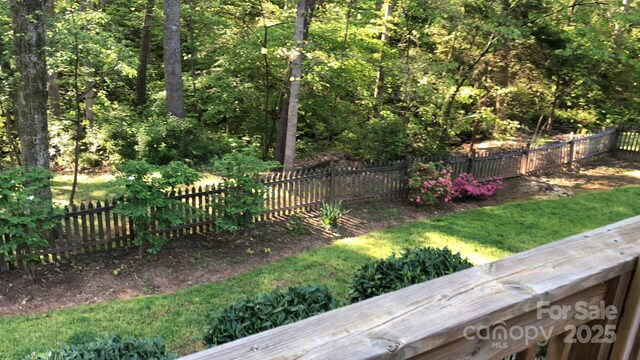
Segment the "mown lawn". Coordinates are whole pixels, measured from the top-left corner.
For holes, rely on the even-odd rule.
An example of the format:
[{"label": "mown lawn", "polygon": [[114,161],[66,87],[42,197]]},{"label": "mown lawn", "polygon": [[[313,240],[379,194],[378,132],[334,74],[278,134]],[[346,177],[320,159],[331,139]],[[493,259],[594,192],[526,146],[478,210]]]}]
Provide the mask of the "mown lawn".
[{"label": "mown lawn", "polygon": [[30,351],[47,349],[76,334],[88,332],[100,335],[117,334],[154,337],[158,335],[163,337],[172,351],[183,355],[202,349],[201,338],[208,314],[216,309],[246,296],[271,290],[277,284],[296,284],[325,283],[339,296],[345,296],[351,274],[357,267],[372,259],[386,256],[407,246],[448,246],[455,251],[459,251],[476,263],[487,262],[549,242],[640,214],[640,186],[635,186],[600,192],[583,194],[569,198],[529,201],[479,209],[414,222],[386,230],[354,238],[343,239],[329,246],[310,251],[218,283],[193,287],[173,294],[149,296],[128,300],[112,301],[104,304],[76,307],[44,314],[0,319],[0,359],[17,359]]},{"label": "mown lawn", "polygon": [[[103,201],[107,199],[111,200],[122,191],[111,183],[115,178],[112,174],[105,173],[103,174],[79,174],[78,179],[78,184],[75,197],[75,203]],[[73,178],[73,174],[56,174],[52,182],[52,193],[54,201],[57,205],[62,206],[68,205],[70,193],[72,188]],[[202,179],[195,184],[196,187],[220,183],[220,178],[212,174],[207,173],[203,173]]]}]

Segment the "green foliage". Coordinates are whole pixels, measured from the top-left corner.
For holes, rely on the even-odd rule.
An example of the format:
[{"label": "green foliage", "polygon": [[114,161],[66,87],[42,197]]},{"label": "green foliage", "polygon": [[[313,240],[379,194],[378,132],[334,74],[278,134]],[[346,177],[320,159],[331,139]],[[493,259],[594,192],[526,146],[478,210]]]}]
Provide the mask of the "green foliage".
[{"label": "green foliage", "polygon": [[439,166],[433,163],[424,163],[416,162],[408,173],[408,182],[409,202],[419,206],[425,205],[430,206],[435,205],[439,200],[450,201],[454,195],[453,183],[451,179],[451,168]]},{"label": "green foliage", "polygon": [[232,151],[230,140],[225,136],[215,134],[195,121],[187,119],[180,119],[167,115],[165,116],[151,116],[138,132],[138,157],[152,164],[164,165],[174,161],[188,162],[201,165]]},{"label": "green foliage", "polygon": [[366,159],[376,161],[382,161],[391,160],[406,153],[408,142],[406,127],[402,119],[388,111],[382,111],[379,118],[373,119],[364,124],[360,131],[358,155]]},{"label": "green foliage", "polygon": [[255,298],[249,298],[231,305],[219,310],[212,315],[210,326],[206,331],[204,337],[204,343],[209,346],[218,345],[280,326],[292,323],[333,309],[337,307],[338,303],[325,286],[301,286],[291,287],[285,290],[277,288],[270,293],[263,294]]},{"label": "green foliage", "polygon": [[330,203],[323,202],[321,210],[321,216],[323,224],[328,227],[333,228],[337,228],[339,221],[342,216],[348,212],[344,210],[342,202],[337,202],[332,204]]},{"label": "green foliage", "polygon": [[133,222],[135,230],[135,238],[133,243],[141,249],[146,244],[150,245],[148,251],[156,254],[167,240],[163,237],[155,235],[152,231],[152,224],[156,221],[158,230],[179,225],[186,220],[183,209],[188,205],[179,200],[171,199],[167,196],[179,185],[191,185],[201,177],[199,173],[178,162],[173,162],[164,166],[155,166],[142,161],[130,161],[116,166],[118,173],[113,185],[121,187],[124,191],[120,197],[114,210],[117,214],[127,217]]},{"label": "green foliage", "polygon": [[48,187],[52,178],[51,172],[41,168],[35,168],[28,170],[21,168],[9,168],[0,171],[0,234],[9,235],[10,241],[6,243],[0,243],[0,253],[4,254],[5,258],[10,260],[14,259],[14,254],[22,256],[27,263],[35,264],[40,262],[39,251],[49,247],[49,242],[42,236],[48,231],[52,230],[58,222],[56,216],[61,213],[53,207],[50,199],[43,199],[39,194],[39,190]]},{"label": "green foliage", "polygon": [[227,154],[220,159],[213,162],[211,171],[223,178],[221,188],[225,189],[224,193],[214,198],[210,205],[215,209],[218,216],[216,220],[216,227],[218,231],[236,231],[241,228],[251,226],[254,217],[265,211],[265,202],[266,186],[258,181],[260,174],[279,166],[278,162],[260,160],[253,148],[242,148],[237,151]]},{"label": "green foliage", "polygon": [[303,215],[295,214],[288,218],[286,226],[288,231],[290,231],[293,235],[300,236],[310,234],[311,232],[304,222],[302,216]]},{"label": "green foliage", "polygon": [[371,262],[358,269],[354,275],[350,286],[349,301],[353,303],[383,294],[459,271],[474,266],[467,259],[462,257],[460,253],[453,253],[446,247],[442,249],[427,247],[426,248],[406,249],[398,256],[394,254],[387,258]]},{"label": "green foliage", "polygon": [[58,348],[42,353],[33,353],[23,358],[23,360],[69,360],[92,359],[117,360],[123,359],[152,360],[170,360],[177,357],[167,352],[165,344],[159,336],[154,340],[130,337],[121,338],[120,335],[98,339],[87,343],[75,345],[62,343]]},{"label": "green foliage", "polygon": [[33,350],[43,351],[79,331],[91,331],[99,334],[122,333],[151,337],[161,334],[170,349],[183,356],[202,350],[202,332],[209,324],[207,320],[212,308],[219,309],[234,303],[241,299],[272,291],[274,284],[326,284],[337,299],[346,297],[352,273],[371,260],[389,256],[393,249],[404,247],[448,247],[454,252],[460,252],[475,263],[486,263],[576,234],[640,214],[640,202],[628,200],[640,198],[640,185],[604,191],[582,193],[575,196],[542,200],[534,200],[473,209],[453,214],[427,218],[363,235],[340,240],[216,282],[189,287],[172,293],[113,300],[98,304],[76,306],[39,315],[4,316],[0,322],[0,348],[5,359],[19,359]]}]

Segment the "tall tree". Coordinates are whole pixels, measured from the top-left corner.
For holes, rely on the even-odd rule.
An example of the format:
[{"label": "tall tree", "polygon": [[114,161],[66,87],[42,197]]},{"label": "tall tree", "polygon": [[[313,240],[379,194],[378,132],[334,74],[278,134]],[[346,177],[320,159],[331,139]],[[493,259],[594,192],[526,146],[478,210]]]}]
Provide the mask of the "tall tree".
[{"label": "tall tree", "polygon": [[292,171],[295,167],[295,151],[297,135],[298,110],[299,106],[300,84],[302,77],[302,63],[304,47],[304,28],[306,9],[306,0],[299,0],[297,7],[296,22],[294,40],[294,57],[291,68],[290,90],[285,147],[284,158],[284,171]]},{"label": "tall tree", "polygon": [[[16,68],[18,75],[16,93],[16,105],[18,121],[18,130],[22,148],[23,166],[28,169],[38,167],[50,169],[49,136],[47,118],[47,94],[46,83],[47,75],[45,49],[45,13],[44,0],[12,0],[12,7],[14,38],[14,47],[16,62]],[[50,186],[40,190],[40,196],[46,199],[51,199]]]},{"label": "tall tree", "polygon": [[[282,90],[276,112],[279,117],[276,126],[277,134],[274,152],[274,159],[284,164],[286,142],[288,127],[288,121],[289,117],[291,85],[293,63],[291,61],[285,72],[284,80],[285,85]],[[306,0],[304,7],[304,14],[302,34],[303,43],[307,40],[310,26],[315,10],[316,0]]]},{"label": "tall tree", "polygon": [[146,92],[147,88],[147,72],[150,52],[151,30],[151,25],[155,4],[155,0],[147,0],[140,43],[139,58],[139,62],[137,70],[136,83],[136,105],[141,107],[145,105],[147,101],[147,96]]},{"label": "tall tree", "polygon": [[184,94],[182,74],[182,61],[180,35],[180,0],[164,0],[164,65],[167,111],[170,114],[182,119],[186,116],[184,102]]}]

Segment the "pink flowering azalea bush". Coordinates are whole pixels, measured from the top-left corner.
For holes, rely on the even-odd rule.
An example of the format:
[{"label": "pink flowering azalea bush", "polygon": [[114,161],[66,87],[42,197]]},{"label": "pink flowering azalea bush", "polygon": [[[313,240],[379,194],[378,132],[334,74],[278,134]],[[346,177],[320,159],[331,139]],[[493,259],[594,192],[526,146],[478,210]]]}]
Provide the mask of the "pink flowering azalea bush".
[{"label": "pink flowering azalea bush", "polygon": [[453,182],[453,197],[470,198],[489,198],[493,196],[496,190],[500,188],[502,184],[501,180],[489,181],[477,181],[471,174],[465,173],[461,173]]},{"label": "pink flowering azalea bush", "polygon": [[447,202],[453,198],[453,183],[451,177],[451,169],[447,167],[438,168],[434,163],[416,163],[409,172],[408,177],[409,202],[419,206],[422,205],[435,205],[438,201],[443,200]]}]

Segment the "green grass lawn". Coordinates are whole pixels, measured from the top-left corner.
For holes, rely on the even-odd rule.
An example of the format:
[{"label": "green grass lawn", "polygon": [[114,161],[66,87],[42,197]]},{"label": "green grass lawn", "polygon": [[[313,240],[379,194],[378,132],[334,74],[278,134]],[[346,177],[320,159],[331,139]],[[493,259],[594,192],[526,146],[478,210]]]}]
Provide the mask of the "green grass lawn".
[{"label": "green grass lawn", "polygon": [[388,256],[392,251],[408,246],[448,246],[455,251],[459,251],[476,263],[484,263],[575,234],[640,214],[640,187],[636,186],[595,193],[588,193],[569,198],[529,201],[473,210],[411,223],[358,237],[340,240],[331,245],[304,253],[218,283],[197,286],[172,294],[147,296],[129,300],[119,300],[97,305],[83,306],[38,315],[0,318],[0,359],[17,359],[32,350],[42,350],[51,347],[75,334],[89,332],[99,335],[116,334],[152,337],[159,335],[163,337],[172,351],[183,355],[202,349],[201,338],[208,314],[218,308],[249,295],[272,290],[276,284],[299,284],[322,283],[327,285],[339,296],[346,295],[351,274],[359,266],[372,259]]},{"label": "green grass lawn", "polygon": [[[78,204],[82,202],[97,201],[110,200],[119,194],[120,190],[110,182],[116,178],[112,174],[79,174],[77,191],[75,197],[75,202]],[[54,201],[57,205],[62,206],[68,205],[71,190],[73,181],[73,174],[56,174],[52,182],[52,193]],[[203,173],[202,180],[195,184],[196,187],[219,183],[219,177],[207,173]]]}]

